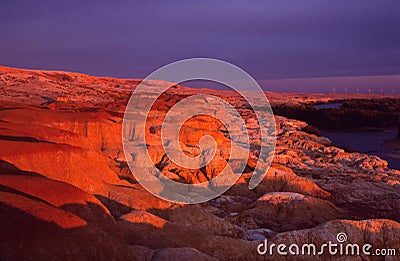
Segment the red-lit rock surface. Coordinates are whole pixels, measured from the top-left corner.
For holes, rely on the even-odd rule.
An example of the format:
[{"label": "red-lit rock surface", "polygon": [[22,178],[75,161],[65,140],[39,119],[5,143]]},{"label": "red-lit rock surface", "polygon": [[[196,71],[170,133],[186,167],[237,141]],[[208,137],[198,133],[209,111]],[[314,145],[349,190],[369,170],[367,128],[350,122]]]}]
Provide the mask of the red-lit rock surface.
[{"label": "red-lit rock surface", "polygon": [[[257,158],[257,124],[241,99],[230,91],[219,92],[202,89],[197,92],[217,94],[237,107],[248,126],[252,151],[244,173],[233,187],[221,196],[206,203],[195,205],[174,204],[161,200],[144,190],[137,182],[127,166],[121,143],[123,114],[130,92],[140,81],[93,77],[80,74],[60,72],[29,71],[0,67],[0,260],[70,259],[79,260],[180,260],[184,259],[205,260],[226,259],[250,260],[261,258],[257,253],[257,245],[266,238],[272,243],[322,243],[336,240],[336,233],[345,232],[352,243],[372,243],[374,247],[400,248],[400,171],[389,169],[386,161],[373,156],[357,153],[349,153],[330,145],[330,140],[301,131],[308,123],[276,116],[277,142],[273,163],[261,184],[253,190],[248,190],[248,183]],[[204,134],[213,135],[218,145],[217,156],[209,166],[198,170],[181,169],[165,157],[159,136],[163,113],[177,101],[197,91],[192,89],[177,86],[162,96],[148,122],[146,137],[150,155],[164,175],[183,183],[203,182],[217,175],[228,159],[230,142],[221,123],[206,117],[193,118],[181,129],[181,148],[189,155],[196,155],[200,152],[196,144]],[[271,103],[302,103],[335,99],[317,95],[284,95],[268,94]]]}]

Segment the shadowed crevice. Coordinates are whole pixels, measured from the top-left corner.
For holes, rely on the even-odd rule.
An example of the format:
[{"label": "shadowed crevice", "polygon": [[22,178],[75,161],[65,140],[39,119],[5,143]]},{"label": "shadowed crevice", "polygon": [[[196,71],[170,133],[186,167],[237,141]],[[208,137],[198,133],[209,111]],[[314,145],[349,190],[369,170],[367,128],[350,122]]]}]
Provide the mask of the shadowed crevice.
[{"label": "shadowed crevice", "polygon": [[0,140],[14,141],[21,142],[36,142],[52,144],[56,144],[56,143],[44,140],[40,140],[33,137],[25,136],[14,136],[4,135],[0,135]]}]

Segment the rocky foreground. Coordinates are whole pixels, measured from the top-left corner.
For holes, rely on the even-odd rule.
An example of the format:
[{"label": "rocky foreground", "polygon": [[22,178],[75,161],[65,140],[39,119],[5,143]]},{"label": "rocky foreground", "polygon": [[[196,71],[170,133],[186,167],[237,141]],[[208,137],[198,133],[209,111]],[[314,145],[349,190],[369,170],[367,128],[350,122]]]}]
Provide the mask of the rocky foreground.
[{"label": "rocky foreground", "polygon": [[[215,177],[226,163],[230,140],[223,125],[209,117],[195,117],[183,127],[180,134],[182,146],[189,155],[196,155],[199,138],[205,134],[212,135],[218,144],[218,156],[207,167],[197,170],[182,169],[165,157],[159,138],[162,115],[176,102],[196,92],[217,94],[235,106],[245,120],[251,139],[251,153],[244,173],[233,187],[221,196],[208,202],[195,205],[174,204],[160,199],[147,192],[138,184],[127,165],[121,142],[123,112],[132,90],[140,81],[90,77],[86,75],[60,72],[28,71],[0,67],[0,260],[7,260],[183,260],[249,260],[260,259],[287,260],[295,257],[259,255],[256,247],[267,238],[270,244],[314,243],[318,245],[335,240],[338,233],[346,233],[349,243],[370,244],[375,248],[400,250],[400,171],[388,168],[387,162],[377,157],[358,153],[349,153],[331,145],[329,139],[307,132],[308,123],[276,116],[276,149],[273,162],[261,184],[253,190],[248,190],[248,182],[255,165],[259,147],[257,123],[245,103],[234,93],[192,89],[176,86],[164,94],[155,106],[146,131],[149,152],[154,162],[163,174],[174,180],[185,183],[200,183]],[[291,103],[309,102],[304,95],[288,96]],[[282,96],[271,94],[267,95],[271,103],[282,104]],[[326,252],[323,256],[304,257],[304,260],[331,258]],[[313,99],[323,101],[335,99],[316,95]],[[354,257],[349,260],[370,260],[368,256]],[[346,260],[344,255],[337,259]]]}]

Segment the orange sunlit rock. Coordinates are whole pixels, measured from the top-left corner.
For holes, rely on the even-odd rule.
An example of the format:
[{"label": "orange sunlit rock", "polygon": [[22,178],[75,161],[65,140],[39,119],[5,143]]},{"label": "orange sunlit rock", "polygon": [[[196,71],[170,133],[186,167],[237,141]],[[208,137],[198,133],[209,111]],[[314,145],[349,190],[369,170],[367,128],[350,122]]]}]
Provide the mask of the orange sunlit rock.
[{"label": "orange sunlit rock", "polygon": [[[239,260],[252,260],[260,258],[256,251],[258,243],[267,238],[270,243],[324,243],[334,241],[338,232],[345,232],[352,243],[369,243],[382,248],[397,247],[400,228],[400,171],[388,167],[388,162],[376,156],[353,152],[334,146],[330,140],[319,135],[317,130],[306,122],[276,115],[276,147],[271,165],[260,184],[250,191],[248,185],[259,159],[261,145],[259,124],[247,102],[235,92],[189,88],[176,84],[159,97],[148,116],[144,133],[147,150],[155,166],[167,177],[180,183],[203,183],[217,176],[228,163],[230,156],[231,140],[223,123],[213,117],[201,115],[188,119],[179,131],[179,146],[187,156],[194,157],[200,155],[199,140],[206,135],[212,136],[217,144],[216,156],[205,166],[198,169],[187,169],[177,165],[166,156],[161,139],[161,127],[166,114],[174,104],[194,94],[210,94],[220,97],[236,108],[243,119],[248,131],[250,152],[247,161],[233,160],[228,165],[235,170],[244,167],[244,172],[233,186],[222,195],[203,204],[187,205],[168,202],[149,193],[137,181],[135,175],[141,168],[128,168],[132,155],[125,155],[122,143],[122,123],[127,102],[140,80],[118,79],[55,71],[35,71],[0,67],[0,258],[6,260],[93,260],[126,260],[179,259],[229,260],[233,257]],[[266,92],[271,105],[282,113],[295,107],[304,110],[316,102],[326,102],[352,98],[360,104],[379,98],[375,95],[274,93]],[[153,86],[167,83],[153,80]],[[274,255],[274,261],[286,258]]]}]

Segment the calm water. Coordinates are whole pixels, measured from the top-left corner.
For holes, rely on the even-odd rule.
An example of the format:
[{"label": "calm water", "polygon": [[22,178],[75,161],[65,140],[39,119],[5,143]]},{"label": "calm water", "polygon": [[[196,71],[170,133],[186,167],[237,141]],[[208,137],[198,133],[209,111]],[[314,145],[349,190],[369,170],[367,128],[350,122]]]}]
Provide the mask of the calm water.
[{"label": "calm water", "polygon": [[326,103],[322,104],[313,106],[318,109],[332,109],[339,108],[344,104],[342,103]]},{"label": "calm water", "polygon": [[397,129],[390,129],[388,130],[383,130],[375,131],[370,130],[350,131],[327,131],[321,130],[322,135],[331,139],[335,145],[342,145],[346,147],[350,148],[358,152],[367,153],[367,154],[376,155],[388,162],[390,168],[400,169],[400,153],[395,153],[391,150],[383,147],[381,145],[385,140],[392,139],[397,136]]}]

